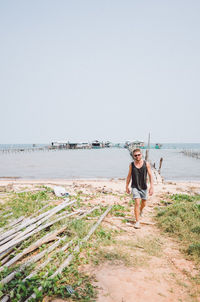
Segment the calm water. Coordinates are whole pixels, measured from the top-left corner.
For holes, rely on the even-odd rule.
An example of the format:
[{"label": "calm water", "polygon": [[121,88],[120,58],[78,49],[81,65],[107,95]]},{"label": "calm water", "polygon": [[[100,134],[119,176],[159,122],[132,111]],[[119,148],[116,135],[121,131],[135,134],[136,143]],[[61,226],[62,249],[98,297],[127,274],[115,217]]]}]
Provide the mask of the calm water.
[{"label": "calm water", "polygon": [[[127,149],[109,148],[107,149],[75,150],[41,151],[12,153],[4,154],[0,153],[0,177],[17,177],[30,179],[64,178],[66,179],[77,178],[123,178],[127,176],[129,163],[132,160]],[[160,158],[163,157],[163,164],[161,173],[166,180],[173,180],[200,181],[200,160],[188,157],[179,152],[183,149],[198,149],[200,152],[200,144],[193,144],[181,146],[173,144],[168,144],[168,148],[167,150],[163,144],[163,148],[158,150],[154,149],[150,149],[150,158],[152,163],[156,162],[156,167],[158,167]]]}]

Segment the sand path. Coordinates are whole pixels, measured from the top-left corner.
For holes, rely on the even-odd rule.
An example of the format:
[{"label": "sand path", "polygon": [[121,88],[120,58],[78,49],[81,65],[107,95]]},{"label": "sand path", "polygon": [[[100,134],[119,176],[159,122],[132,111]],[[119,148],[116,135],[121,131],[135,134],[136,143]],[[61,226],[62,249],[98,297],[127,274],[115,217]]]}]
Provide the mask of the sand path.
[{"label": "sand path", "polygon": [[[119,261],[115,263],[106,262],[98,267],[95,273],[99,290],[98,302],[131,302],[135,301],[140,302],[146,301],[151,302],[188,301],[200,301],[200,297],[198,298],[199,289],[192,281],[192,277],[198,274],[198,270],[191,261],[185,259],[183,255],[179,252],[179,243],[160,232],[156,225],[141,224],[141,229],[135,230],[131,224],[124,225],[120,223],[118,219],[113,222],[128,230],[124,235],[120,235],[118,239],[121,243],[118,252],[121,253],[121,247],[124,246],[124,252],[127,252],[132,258],[132,264],[125,265]],[[153,218],[155,214],[155,207],[159,205],[161,200],[166,193],[187,193],[193,190],[199,190],[199,185],[189,184],[165,184],[155,185],[155,192],[154,196],[150,197],[144,212],[144,216],[141,221],[153,223]],[[150,245],[159,242],[157,249],[152,250]],[[139,248],[127,248],[127,242],[134,247],[135,246]],[[141,244],[144,248],[140,248]],[[126,203],[122,201],[121,204]]]}]

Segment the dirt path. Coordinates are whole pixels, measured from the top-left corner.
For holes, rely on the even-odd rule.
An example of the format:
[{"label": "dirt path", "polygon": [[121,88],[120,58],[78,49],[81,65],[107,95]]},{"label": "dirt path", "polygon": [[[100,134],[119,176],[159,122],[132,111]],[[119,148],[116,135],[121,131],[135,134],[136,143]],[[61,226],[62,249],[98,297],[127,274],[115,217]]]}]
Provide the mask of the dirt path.
[{"label": "dirt path", "polygon": [[[141,229],[136,230],[130,223],[124,225],[119,218],[112,221],[106,220],[105,225],[114,227],[117,225],[116,229],[122,228],[127,231],[116,238],[117,242],[114,246],[106,247],[102,249],[104,254],[110,260],[92,269],[97,282],[95,283],[99,289],[99,293],[97,302],[142,302],[146,301],[151,302],[188,301],[200,301],[200,296],[198,299],[199,290],[191,278],[199,273],[192,262],[185,259],[179,251],[178,243],[174,240],[169,238],[165,235],[153,224],[142,224]],[[141,221],[153,223],[154,209],[159,203],[165,192],[170,193],[181,192],[191,190],[191,187],[180,187],[177,191],[177,186],[173,185],[164,186],[166,185],[156,186],[154,196],[150,198],[147,206],[144,212],[144,216]]]}]

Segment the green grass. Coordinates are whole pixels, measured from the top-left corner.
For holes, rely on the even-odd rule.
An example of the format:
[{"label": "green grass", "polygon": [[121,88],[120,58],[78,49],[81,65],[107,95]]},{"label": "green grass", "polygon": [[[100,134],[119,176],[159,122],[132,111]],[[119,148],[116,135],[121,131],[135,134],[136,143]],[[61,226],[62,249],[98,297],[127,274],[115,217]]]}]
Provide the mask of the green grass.
[{"label": "green grass", "polygon": [[160,227],[166,232],[178,238],[181,242],[182,250],[192,257],[192,258],[198,262],[200,262],[200,205],[196,202],[200,200],[200,195],[192,195],[194,196],[183,194],[176,194],[169,197],[172,203],[172,204],[167,205],[163,208],[157,212],[156,218]]},{"label": "green grass", "polygon": [[[52,194],[48,189],[47,191],[40,191],[32,193],[33,192],[14,193],[7,199],[5,203],[1,204],[0,205],[0,211],[2,212],[0,216],[0,227],[4,226],[10,218],[15,219],[15,218],[19,218],[21,216],[29,216],[41,209],[43,206],[47,204]],[[10,212],[11,216],[7,217],[3,217]],[[49,210],[46,207],[45,211]]]},{"label": "green grass", "polygon": [[130,212],[130,209],[125,207],[126,206],[123,206],[119,204],[115,204],[112,209],[111,212],[114,216],[119,217],[125,217],[127,212]]}]

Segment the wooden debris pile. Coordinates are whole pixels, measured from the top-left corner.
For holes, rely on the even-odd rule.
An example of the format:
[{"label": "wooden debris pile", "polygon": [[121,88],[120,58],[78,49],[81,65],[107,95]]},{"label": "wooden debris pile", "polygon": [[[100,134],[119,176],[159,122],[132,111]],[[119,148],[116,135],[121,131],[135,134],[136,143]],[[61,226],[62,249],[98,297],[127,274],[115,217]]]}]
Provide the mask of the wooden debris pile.
[{"label": "wooden debris pile", "polygon": [[[17,277],[18,273],[25,271],[26,267],[30,269],[30,273],[23,278],[22,283],[35,276],[38,272],[42,270],[51,262],[53,262],[58,252],[65,252],[70,246],[74,249],[67,254],[63,261],[57,269],[51,276],[51,279],[62,273],[63,269],[67,267],[73,259],[75,254],[79,253],[81,247],[90,237],[111,209],[112,207],[107,208],[94,225],[93,223],[87,235],[82,238],[73,238],[71,241],[67,233],[68,229],[68,223],[73,220],[74,221],[80,220],[99,208],[98,206],[88,209],[82,209],[77,206],[77,200],[73,200],[65,199],[62,203],[47,211],[43,212],[46,206],[35,215],[27,218],[21,217],[13,221],[4,228],[0,233],[0,263],[1,261],[0,272],[1,276],[3,276],[0,280],[1,287],[3,287]],[[13,291],[12,292],[3,296],[0,301],[3,302],[10,301]],[[30,297],[26,298],[26,302],[36,297],[34,292]],[[42,291],[42,286],[39,286],[38,291]],[[52,231],[51,228],[53,225],[57,226]],[[2,274],[9,269],[8,274]],[[49,278],[48,273],[46,273],[46,278]],[[36,239],[38,235],[40,239]],[[45,246],[45,248],[40,248]]]}]

